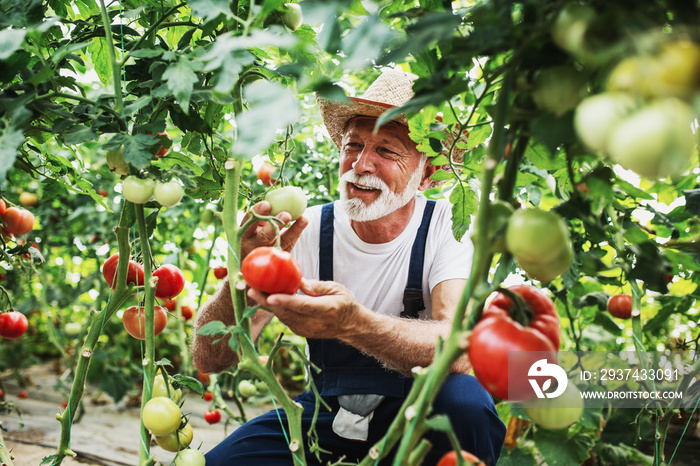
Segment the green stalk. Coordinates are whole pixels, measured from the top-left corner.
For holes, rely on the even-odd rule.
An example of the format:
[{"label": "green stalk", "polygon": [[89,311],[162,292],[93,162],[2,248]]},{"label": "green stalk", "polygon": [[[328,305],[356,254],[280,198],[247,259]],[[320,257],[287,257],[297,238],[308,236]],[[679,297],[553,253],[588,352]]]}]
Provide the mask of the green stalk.
[{"label": "green stalk", "polygon": [[56,456],[52,465],[59,465],[66,456],[76,456],[70,449],[71,427],[81,400],[85,390],[85,383],[91,358],[104,325],[124,303],[133,292],[133,287],[126,284],[126,280],[130,250],[128,236],[127,219],[123,205],[119,225],[115,230],[118,242],[120,255],[117,267],[117,273],[118,281],[109,301],[103,310],[93,315],[88,333],[81,349],[69,398],[69,404],[65,412],[57,414],[56,419],[61,423],[61,432]]},{"label": "green stalk", "polygon": [[[154,307],[155,301],[155,283],[151,282],[152,275],[151,252],[148,240],[148,234],[145,222],[144,209],[143,205],[135,204],[136,217],[144,268],[145,292],[144,303],[145,325],[145,353],[142,363],[144,367],[144,378],[141,410],[151,398],[152,388],[156,370],[155,363]],[[149,461],[150,451],[150,434],[141,420],[140,431],[141,442],[139,452],[139,464],[144,465]]]},{"label": "green stalk", "polygon": [[121,68],[117,61],[115,48],[111,32],[111,22],[105,5],[103,0],[99,0],[102,21],[105,33],[105,37],[111,65],[115,98],[116,110],[121,114],[123,107],[123,98],[121,86],[121,77],[120,79]]}]

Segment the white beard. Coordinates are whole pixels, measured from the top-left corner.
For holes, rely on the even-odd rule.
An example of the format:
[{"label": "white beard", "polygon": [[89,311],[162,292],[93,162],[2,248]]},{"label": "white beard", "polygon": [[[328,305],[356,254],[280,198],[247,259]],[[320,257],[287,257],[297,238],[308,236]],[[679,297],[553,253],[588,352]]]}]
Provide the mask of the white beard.
[{"label": "white beard", "polygon": [[[351,169],[342,175],[339,181],[340,200],[342,206],[350,219],[359,222],[366,222],[376,220],[392,213],[405,205],[413,199],[422,181],[423,171],[426,161],[426,157],[421,157],[419,165],[410,177],[404,190],[400,193],[394,193],[385,182],[375,175],[359,175]],[[359,198],[348,198],[347,187],[349,183],[356,184],[367,187],[380,190],[380,196],[368,206]]]}]

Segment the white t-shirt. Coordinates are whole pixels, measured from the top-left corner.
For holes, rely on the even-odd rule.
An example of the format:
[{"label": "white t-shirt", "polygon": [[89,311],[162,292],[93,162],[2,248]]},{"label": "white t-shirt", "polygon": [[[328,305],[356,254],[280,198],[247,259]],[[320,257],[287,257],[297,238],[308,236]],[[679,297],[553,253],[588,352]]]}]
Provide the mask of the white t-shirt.
[{"label": "white t-shirt", "polygon": [[[414,213],[406,229],[396,238],[388,243],[372,244],[362,241],[353,230],[344,209],[337,202],[334,211],[333,280],[348,288],[363,306],[380,313],[399,316],[403,309],[403,296],[408,276],[411,251],[427,200],[423,195],[417,195]],[[454,238],[451,228],[451,204],[445,200],[438,200],[433,213],[427,239],[422,283],[423,297],[426,309],[421,315],[421,319],[430,319],[431,313],[430,291],[440,282],[457,278],[466,279],[470,271],[473,249],[467,234],[460,243]],[[320,228],[322,205],[307,209],[304,215],[309,221],[292,252],[301,266],[304,278],[319,279],[319,266]]]}]

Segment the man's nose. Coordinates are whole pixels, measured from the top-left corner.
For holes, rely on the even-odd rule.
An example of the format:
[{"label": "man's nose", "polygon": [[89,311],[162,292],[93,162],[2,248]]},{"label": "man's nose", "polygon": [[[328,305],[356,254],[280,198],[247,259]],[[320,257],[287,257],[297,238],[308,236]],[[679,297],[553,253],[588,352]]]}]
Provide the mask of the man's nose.
[{"label": "man's nose", "polygon": [[369,146],[365,146],[362,151],[352,165],[353,170],[358,174],[376,173],[376,166],[374,162],[374,158],[376,155],[373,149]]}]

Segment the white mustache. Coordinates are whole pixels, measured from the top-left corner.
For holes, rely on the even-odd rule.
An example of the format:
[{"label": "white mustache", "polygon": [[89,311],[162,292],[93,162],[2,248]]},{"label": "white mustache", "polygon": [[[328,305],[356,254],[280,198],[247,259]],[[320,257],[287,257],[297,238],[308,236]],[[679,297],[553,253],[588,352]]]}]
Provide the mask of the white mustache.
[{"label": "white mustache", "polygon": [[388,185],[382,180],[378,176],[369,174],[365,175],[359,175],[352,170],[350,170],[341,176],[341,181],[354,184],[363,187],[373,189],[378,189],[383,191],[388,189]]}]

